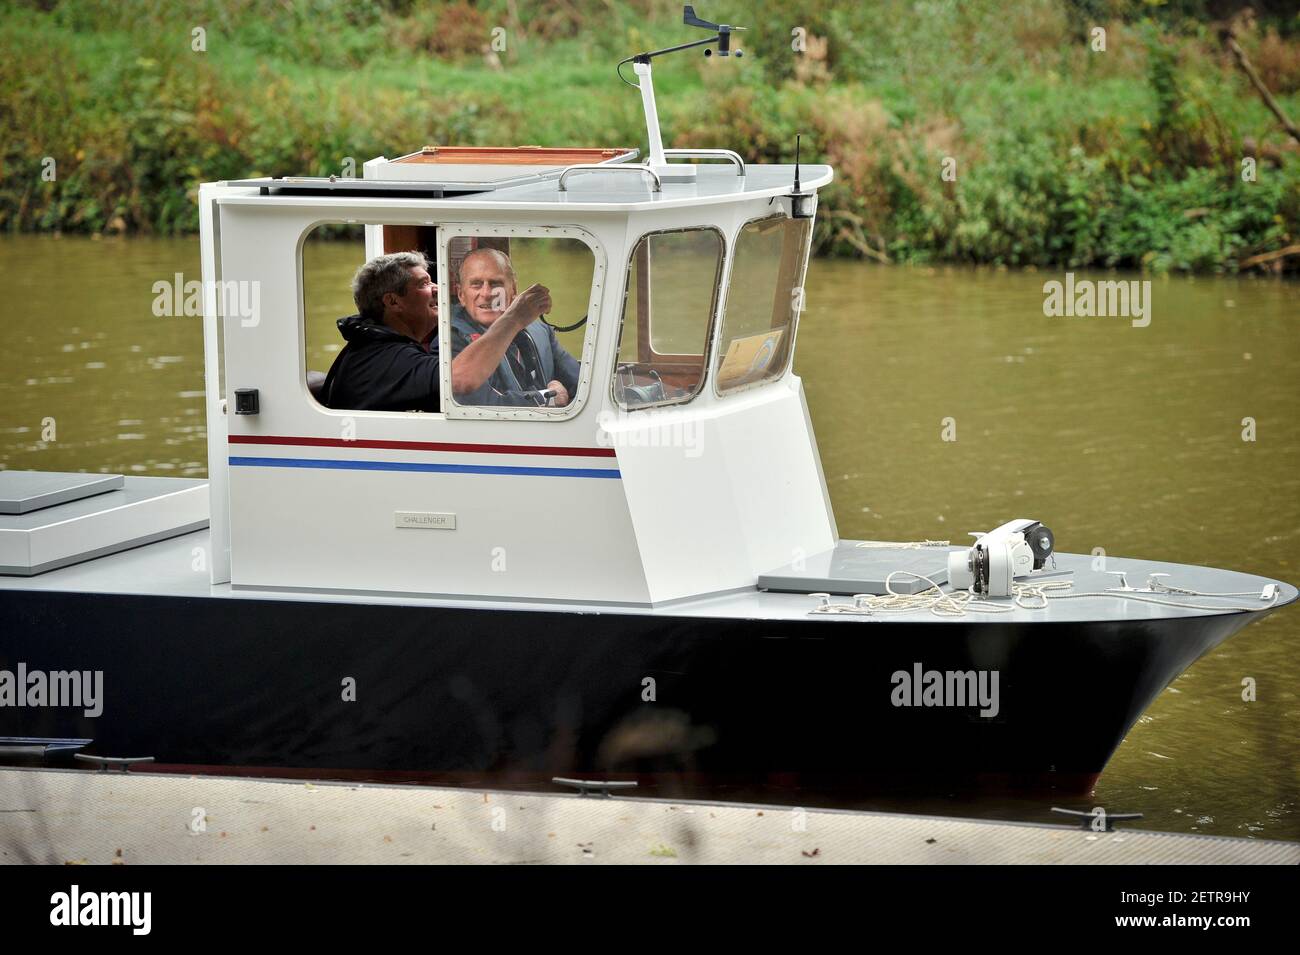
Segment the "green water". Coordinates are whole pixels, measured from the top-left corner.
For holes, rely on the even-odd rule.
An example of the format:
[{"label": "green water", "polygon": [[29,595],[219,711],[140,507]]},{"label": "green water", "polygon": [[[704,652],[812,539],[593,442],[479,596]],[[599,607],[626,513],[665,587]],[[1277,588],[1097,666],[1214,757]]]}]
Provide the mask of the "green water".
[{"label": "green water", "polygon": [[[1063,274],[906,268],[814,261],[795,365],[803,377],[842,537],[882,539],[950,538],[1021,516],[1041,519],[1056,531],[1059,550],[1213,565],[1295,582],[1300,579],[1300,335],[1300,285],[1265,279],[1152,279],[1150,326],[1135,329],[1128,318],[1046,318],[1042,284]],[[198,277],[198,240],[0,238],[0,271],[6,286],[0,371],[0,467],[196,476],[206,474],[201,319],[154,315],[155,281]],[[1110,763],[1092,800],[1071,807],[1145,812],[1138,828],[1300,840],[1300,606],[1249,626],[1178,679],[1143,716]],[[328,367],[333,312],[344,306],[354,254],[340,243],[311,251],[312,269],[337,270],[340,295],[309,309],[309,365]],[[913,809],[1046,820],[1046,805],[1003,802],[979,804],[931,802]],[[1257,700],[1242,701],[1242,680],[1255,680]],[[1254,419],[1254,441],[1243,441],[1244,418]]]}]

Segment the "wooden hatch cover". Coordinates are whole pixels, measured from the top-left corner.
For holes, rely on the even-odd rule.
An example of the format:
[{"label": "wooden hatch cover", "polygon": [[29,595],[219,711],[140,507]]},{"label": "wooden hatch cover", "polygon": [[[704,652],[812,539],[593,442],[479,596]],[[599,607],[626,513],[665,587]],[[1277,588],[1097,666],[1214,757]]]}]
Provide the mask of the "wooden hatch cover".
[{"label": "wooden hatch cover", "polygon": [[586,163],[601,163],[633,152],[633,148],[558,148],[534,146],[491,147],[426,146],[420,151],[393,161],[399,163],[474,165],[532,165],[563,166]]}]

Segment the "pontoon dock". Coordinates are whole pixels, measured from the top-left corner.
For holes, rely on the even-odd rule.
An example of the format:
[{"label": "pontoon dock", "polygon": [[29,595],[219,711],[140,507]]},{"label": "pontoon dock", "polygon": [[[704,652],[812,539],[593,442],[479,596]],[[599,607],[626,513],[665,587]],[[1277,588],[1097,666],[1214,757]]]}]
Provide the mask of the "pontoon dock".
[{"label": "pontoon dock", "polygon": [[1299,864],[1300,843],[1125,830],[1097,833],[1073,827],[881,813],[794,809],[766,806],[401,787],[383,787],[133,773],[29,769],[0,769],[0,862],[68,864],[249,863],[719,864],[738,863],[851,864],[878,863],[929,864]]}]

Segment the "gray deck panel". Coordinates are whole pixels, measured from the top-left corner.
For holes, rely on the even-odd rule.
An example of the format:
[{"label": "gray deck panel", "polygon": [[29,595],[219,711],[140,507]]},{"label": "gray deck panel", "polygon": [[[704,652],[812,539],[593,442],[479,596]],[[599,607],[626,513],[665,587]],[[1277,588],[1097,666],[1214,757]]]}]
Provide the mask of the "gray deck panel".
[{"label": "gray deck panel", "polygon": [[208,520],[185,525],[141,536],[129,538],[102,547],[31,566],[0,565],[0,575],[23,577],[33,577],[50,571],[96,559],[100,557],[147,545],[162,540],[208,527]]},{"label": "gray deck panel", "polygon": [[[940,585],[947,583],[947,554],[966,548],[954,547],[930,547],[915,549],[858,546],[862,541],[840,541],[832,549],[806,557],[797,567],[793,561],[758,576],[757,586],[762,590],[790,593],[824,592],[837,595],[868,594],[882,595],[888,592],[885,583],[890,582],[894,593],[915,594],[930,588],[930,583],[909,574],[920,574]],[[889,582],[890,573],[897,571],[909,571]]]},{"label": "gray deck panel", "polygon": [[[0,530],[31,530],[103,512],[109,510],[204,485],[206,481],[199,479],[148,477],[133,476],[117,489],[105,488],[104,492],[22,513],[0,513]],[[13,472],[0,472],[1,476]]]},{"label": "gray deck panel", "polygon": [[[47,472],[24,470],[0,470],[0,515],[21,515],[116,490],[120,490],[124,483],[124,475],[68,472]],[[0,526],[9,526],[1,522]]]},{"label": "gray deck panel", "polygon": [[[201,520],[184,520],[170,509],[173,496],[206,492],[206,480],[139,476],[62,474],[49,472],[0,472],[0,489],[14,493],[9,499],[14,508],[38,499],[47,505],[20,513],[0,513],[0,533],[8,542],[19,541],[19,546],[6,546],[0,553],[0,579],[29,578],[209,527],[206,512]],[[49,501],[73,495],[59,504]],[[40,563],[32,563],[35,555],[40,555]],[[123,512],[132,516],[120,521]]]},{"label": "gray deck panel", "polygon": [[[831,624],[864,625],[900,622],[957,623],[1073,622],[1099,620],[1144,620],[1200,615],[1216,612],[1168,607],[1106,597],[1064,600],[1040,611],[1017,609],[1007,613],[977,614],[956,618],[935,616],[927,611],[869,616],[808,616],[816,601],[804,595],[762,592],[755,590],[692,598],[650,608],[630,606],[472,598],[463,596],[234,589],[228,584],[210,586],[207,569],[195,570],[194,548],[202,548],[211,561],[210,533],[207,529],[30,578],[0,577],[0,589],[159,595],[232,599],[272,599],[463,608],[659,614],[676,617],[704,617],[791,620],[817,619]],[[1259,576],[1192,565],[1110,557],[1106,559],[1107,570],[1127,570],[1131,586],[1142,586],[1150,572],[1172,573],[1167,582],[1202,590],[1259,592],[1266,583],[1278,583],[1282,593],[1274,608],[1296,600],[1296,587]],[[1072,570],[1076,591],[1102,591],[1114,585],[1116,579],[1092,569],[1094,557],[1057,553],[1058,570]],[[1250,598],[1232,598],[1218,603],[1250,603]],[[1215,603],[1209,598],[1196,602]]]}]

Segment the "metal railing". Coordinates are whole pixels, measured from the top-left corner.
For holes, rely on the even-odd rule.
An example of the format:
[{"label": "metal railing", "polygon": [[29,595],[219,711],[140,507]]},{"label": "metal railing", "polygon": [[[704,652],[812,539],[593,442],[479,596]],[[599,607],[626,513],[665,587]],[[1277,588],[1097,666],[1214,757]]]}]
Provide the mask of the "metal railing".
[{"label": "metal railing", "polygon": [[565,181],[571,174],[579,172],[631,172],[648,175],[653,181],[653,192],[662,193],[662,183],[659,176],[649,167],[642,165],[577,164],[567,167],[560,175],[558,183],[558,191],[563,192],[567,191]]},{"label": "metal railing", "polygon": [[722,149],[668,149],[663,151],[666,158],[703,158],[726,159],[735,164],[738,170],[738,176],[742,177],[746,176],[746,165],[741,156],[732,150]]}]

